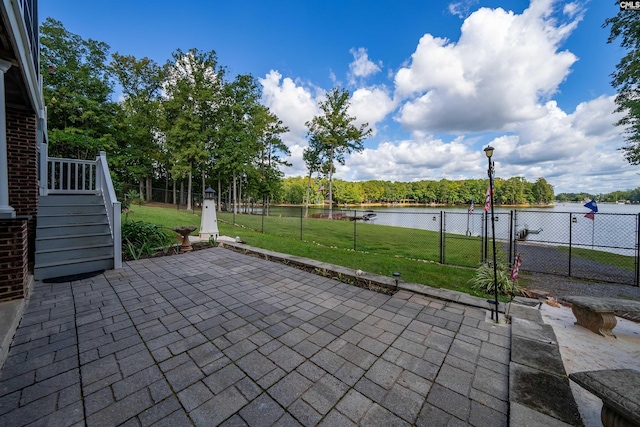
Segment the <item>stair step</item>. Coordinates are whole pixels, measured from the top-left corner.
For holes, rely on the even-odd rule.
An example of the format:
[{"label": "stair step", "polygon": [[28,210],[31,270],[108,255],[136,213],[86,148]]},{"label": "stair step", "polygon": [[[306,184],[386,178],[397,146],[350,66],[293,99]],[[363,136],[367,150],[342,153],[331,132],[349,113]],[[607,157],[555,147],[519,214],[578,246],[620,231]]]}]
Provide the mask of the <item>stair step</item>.
[{"label": "stair step", "polygon": [[80,264],[84,262],[98,261],[108,259],[106,260],[112,259],[108,256],[97,256],[93,257],[89,257],[82,259],[72,259],[64,261],[59,262],[43,263],[37,267],[44,268],[53,267],[58,266]]},{"label": "stair step", "polygon": [[107,222],[104,212],[102,214],[98,213],[73,213],[49,215],[43,215],[39,214],[37,218],[37,224],[42,227],[51,226],[62,226],[80,224],[94,224]]},{"label": "stair step", "polygon": [[103,205],[103,200],[102,196],[92,195],[71,195],[68,194],[64,195],[54,195],[42,196],[39,198],[38,205],[41,206],[57,206],[68,205],[87,204],[94,205],[96,204]]},{"label": "stair step", "polygon": [[105,214],[105,209],[103,204],[69,204],[67,205],[44,206],[40,205],[38,207],[38,216],[44,215],[48,216],[70,214]]},{"label": "stair step", "polygon": [[67,246],[84,246],[101,245],[105,244],[112,245],[112,238],[110,232],[79,234],[67,237],[57,236],[43,237],[39,235],[36,239],[36,251],[58,250],[62,247]]},{"label": "stair step", "polygon": [[81,195],[73,194],[55,194],[41,197],[39,201],[36,231],[36,239],[34,277],[39,280],[85,273],[101,270],[112,269],[114,265],[114,251],[111,231],[102,196],[87,194]]},{"label": "stair step", "polygon": [[54,252],[36,252],[35,257],[36,265],[40,267],[54,264],[59,265],[63,263],[78,261],[84,261],[88,259],[95,258],[105,257],[113,259],[113,246],[108,247],[104,247],[85,249],[62,250]]},{"label": "stair step", "polygon": [[58,237],[69,237],[77,235],[97,234],[106,233],[111,234],[108,223],[106,221],[98,224],[85,224],[87,223],[61,226],[57,225],[51,226],[37,226],[36,234],[39,238]]},{"label": "stair step", "polygon": [[113,244],[101,244],[99,245],[94,245],[67,247],[59,244],[59,247],[45,250],[37,250],[35,253],[35,263],[39,266],[45,266],[54,263],[58,264],[74,260],[83,259],[88,259],[96,257],[105,257],[103,256],[113,257]]},{"label": "stair step", "polygon": [[106,270],[113,269],[113,257],[94,257],[81,260],[74,260],[66,262],[57,262],[53,263],[36,265],[34,268],[34,278],[38,280],[92,272],[100,270]]}]

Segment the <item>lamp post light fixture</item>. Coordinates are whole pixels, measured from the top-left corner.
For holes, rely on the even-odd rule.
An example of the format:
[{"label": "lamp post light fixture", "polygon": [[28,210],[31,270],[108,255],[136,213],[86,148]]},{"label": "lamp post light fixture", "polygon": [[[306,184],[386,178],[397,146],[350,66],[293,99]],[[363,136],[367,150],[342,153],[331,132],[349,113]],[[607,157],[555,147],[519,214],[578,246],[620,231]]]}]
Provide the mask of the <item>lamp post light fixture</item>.
[{"label": "lamp post light fixture", "polygon": [[499,307],[498,298],[497,267],[496,250],[495,223],[496,219],[494,212],[494,183],[493,179],[495,170],[494,169],[494,163],[492,160],[494,149],[490,145],[483,149],[488,159],[488,173],[490,189],[490,199],[492,234],[493,263],[494,281],[494,301],[489,300],[488,302],[495,305],[495,322],[498,323],[498,309]]},{"label": "lamp post light fixture", "polygon": [[395,284],[396,290],[398,289],[399,281],[399,279],[401,275],[399,272],[393,272],[393,274],[392,274],[395,280]]},{"label": "lamp post light fixture", "polygon": [[213,200],[215,196],[215,192],[210,186],[206,188],[204,194],[204,199],[207,200]]}]

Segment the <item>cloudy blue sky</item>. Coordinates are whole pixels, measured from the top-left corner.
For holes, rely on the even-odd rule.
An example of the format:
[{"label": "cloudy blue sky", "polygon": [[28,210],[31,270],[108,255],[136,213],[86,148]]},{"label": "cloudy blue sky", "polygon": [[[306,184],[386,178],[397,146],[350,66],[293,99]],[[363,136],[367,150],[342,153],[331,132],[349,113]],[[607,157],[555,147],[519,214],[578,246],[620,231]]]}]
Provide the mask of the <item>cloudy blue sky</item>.
[{"label": "cloudy blue sky", "polygon": [[306,144],[306,122],[318,113],[317,103],[336,84],[351,91],[351,112],[358,122],[368,122],[374,132],[362,153],[352,154],[338,170],[337,177],[350,180],[386,179],[399,181],[486,178],[486,159],[482,150],[488,143],[494,146],[497,177],[524,176],[529,182],[544,176],[558,192],[603,192],[640,187],[640,167],[628,165],[619,148],[625,144],[617,127],[610,76],[623,53],[617,44],[607,44],[608,29],[601,28],[605,19],[618,13],[614,0],[569,1],[553,0],[427,0],[314,0],[176,1],[116,0],[46,0],[40,2],[40,20],[50,17],[61,21],[70,32],[107,43],[113,52],[151,58],[163,64],[176,48],[214,50],[231,75],[252,73],[263,86],[263,101],[291,130],[282,138],[291,149],[293,166],[285,171],[288,176],[305,175],[301,154]]}]

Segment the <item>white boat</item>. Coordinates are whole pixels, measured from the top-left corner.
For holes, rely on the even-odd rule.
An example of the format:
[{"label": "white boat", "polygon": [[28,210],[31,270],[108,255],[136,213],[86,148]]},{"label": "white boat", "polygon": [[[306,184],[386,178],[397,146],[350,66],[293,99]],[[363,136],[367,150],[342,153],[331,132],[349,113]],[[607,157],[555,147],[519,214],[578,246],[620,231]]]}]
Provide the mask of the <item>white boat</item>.
[{"label": "white boat", "polygon": [[372,221],[376,219],[377,215],[374,211],[365,211],[365,212],[362,217],[363,220],[366,221]]}]

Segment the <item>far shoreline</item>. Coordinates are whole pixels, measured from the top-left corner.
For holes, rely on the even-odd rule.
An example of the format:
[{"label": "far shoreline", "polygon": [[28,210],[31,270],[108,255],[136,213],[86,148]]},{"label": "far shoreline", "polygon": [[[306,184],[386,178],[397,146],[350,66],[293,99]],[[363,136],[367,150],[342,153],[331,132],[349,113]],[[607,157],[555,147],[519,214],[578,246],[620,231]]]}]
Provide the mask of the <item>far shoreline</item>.
[{"label": "far shoreline", "polygon": [[[469,204],[455,204],[433,203],[369,203],[341,204],[333,203],[333,209],[353,209],[361,207],[447,207],[464,208],[469,206]],[[555,203],[551,203],[547,204],[496,204],[495,207],[537,207],[539,208],[552,207],[556,205]],[[305,207],[305,204],[294,204],[279,203],[270,205],[274,207]],[[329,208],[329,204],[309,204],[309,208]],[[483,209],[484,204],[476,204],[475,208]],[[580,203],[578,202],[564,202],[567,203]]]}]

